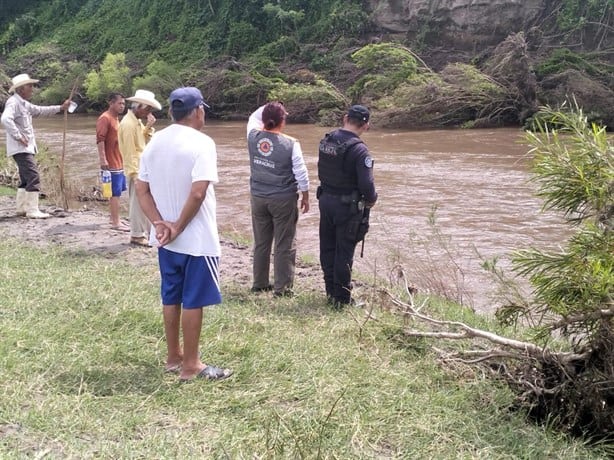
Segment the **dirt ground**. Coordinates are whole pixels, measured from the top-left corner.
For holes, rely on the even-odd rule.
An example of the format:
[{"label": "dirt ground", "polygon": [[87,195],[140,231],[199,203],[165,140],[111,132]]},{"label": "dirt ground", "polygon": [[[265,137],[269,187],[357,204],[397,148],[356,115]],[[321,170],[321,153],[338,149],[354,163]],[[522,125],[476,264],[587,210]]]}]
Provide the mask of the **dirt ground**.
[{"label": "dirt ground", "polygon": [[[0,236],[14,238],[36,246],[56,245],[71,250],[77,249],[110,258],[118,257],[138,265],[146,263],[157,264],[157,249],[130,245],[129,233],[111,230],[106,203],[88,202],[80,204],[80,208],[71,209],[67,212],[41,201],[40,209],[52,215],[49,219],[31,219],[15,216],[15,197],[0,196]],[[220,234],[222,253],[220,269],[223,284],[234,284],[240,286],[251,287],[251,272],[252,266],[251,249],[248,245],[236,242]],[[303,263],[298,259],[296,268],[295,289],[323,289],[320,270],[317,263]]]}]

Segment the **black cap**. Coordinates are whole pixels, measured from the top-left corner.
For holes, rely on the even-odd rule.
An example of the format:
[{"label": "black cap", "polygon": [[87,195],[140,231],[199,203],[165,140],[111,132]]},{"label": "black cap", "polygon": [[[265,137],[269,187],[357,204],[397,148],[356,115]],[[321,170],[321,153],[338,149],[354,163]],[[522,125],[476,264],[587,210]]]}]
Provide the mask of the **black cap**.
[{"label": "black cap", "polygon": [[365,122],[369,122],[370,113],[368,109],[364,106],[360,105],[353,105],[349,110],[347,114],[348,118],[350,118]]}]

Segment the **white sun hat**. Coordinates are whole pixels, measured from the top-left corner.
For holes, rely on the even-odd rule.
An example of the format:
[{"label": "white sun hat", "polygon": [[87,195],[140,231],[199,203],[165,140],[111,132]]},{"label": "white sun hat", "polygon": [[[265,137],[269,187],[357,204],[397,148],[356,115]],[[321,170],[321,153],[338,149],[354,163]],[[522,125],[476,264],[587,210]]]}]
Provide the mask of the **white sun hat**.
[{"label": "white sun hat", "polygon": [[162,106],[155,98],[155,96],[153,92],[147,90],[143,90],[139,89],[140,90],[136,90],[135,95],[125,99],[132,102],[136,102],[140,103],[145,104],[154,108],[157,110],[161,110]]},{"label": "white sun hat", "polygon": [[30,84],[38,83],[39,81],[40,80],[29,78],[31,77],[27,74],[20,74],[12,78],[12,85],[9,89],[9,93],[13,93],[17,88],[25,85]]}]

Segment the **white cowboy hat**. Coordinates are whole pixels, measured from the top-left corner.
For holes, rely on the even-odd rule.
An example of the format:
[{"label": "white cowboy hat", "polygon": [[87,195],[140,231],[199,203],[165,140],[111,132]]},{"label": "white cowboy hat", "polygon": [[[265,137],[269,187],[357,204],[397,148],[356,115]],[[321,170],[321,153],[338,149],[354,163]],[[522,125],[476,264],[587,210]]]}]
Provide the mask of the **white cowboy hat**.
[{"label": "white cowboy hat", "polygon": [[141,103],[152,107],[157,110],[161,110],[162,108],[161,104],[156,100],[153,92],[146,90],[142,90],[138,89],[140,90],[136,90],[135,95],[125,99],[129,101]]},{"label": "white cowboy hat", "polygon": [[12,85],[9,89],[9,93],[13,93],[16,88],[29,84],[39,83],[39,80],[30,78],[28,74],[20,74],[12,78]]}]

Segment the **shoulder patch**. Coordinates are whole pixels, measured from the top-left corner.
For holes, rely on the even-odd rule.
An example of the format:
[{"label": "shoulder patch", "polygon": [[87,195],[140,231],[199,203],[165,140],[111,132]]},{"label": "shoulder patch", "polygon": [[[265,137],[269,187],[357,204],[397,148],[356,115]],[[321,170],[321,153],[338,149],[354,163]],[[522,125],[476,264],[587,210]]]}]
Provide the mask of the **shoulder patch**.
[{"label": "shoulder patch", "polygon": [[369,168],[369,169],[373,167],[373,160],[370,156],[366,156],[364,161],[365,167]]}]

